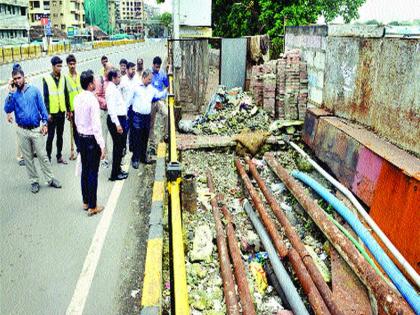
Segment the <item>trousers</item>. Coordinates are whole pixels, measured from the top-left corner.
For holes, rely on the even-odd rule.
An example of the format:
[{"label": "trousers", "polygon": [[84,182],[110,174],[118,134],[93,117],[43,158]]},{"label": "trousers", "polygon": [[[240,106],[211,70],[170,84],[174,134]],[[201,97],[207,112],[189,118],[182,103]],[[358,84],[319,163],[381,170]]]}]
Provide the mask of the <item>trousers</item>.
[{"label": "trousers", "polygon": [[[151,116],[151,120],[149,137],[150,141],[150,147],[156,148],[157,142],[161,142],[161,139],[157,139],[157,136],[162,137],[168,134],[168,107],[163,99],[152,103]],[[155,125],[157,116],[160,116],[160,129],[158,134],[156,129],[157,129]]]},{"label": "trousers", "polygon": [[133,149],[132,162],[145,162],[147,159],[146,153],[147,151],[147,145],[149,136],[150,128],[150,124],[151,114],[140,114],[134,111],[133,118]]},{"label": "trousers", "polygon": [[25,164],[27,172],[29,176],[31,183],[39,183],[39,177],[36,168],[34,160],[34,154],[36,153],[40,164],[41,170],[48,182],[53,179],[53,174],[51,170],[51,165],[45,150],[44,149],[44,143],[42,134],[39,127],[31,130],[18,127],[17,130],[18,140]]},{"label": "trousers", "polygon": [[82,167],[81,178],[81,186],[83,202],[87,204],[90,209],[96,208],[97,198],[98,179],[98,175],[100,160],[101,150],[93,135],[91,136],[86,136],[80,135],[79,140],[79,148],[81,156]]},{"label": "trousers", "polygon": [[59,160],[62,156],[63,140],[63,136],[65,120],[65,112],[60,112],[55,114],[51,114],[51,121],[48,122],[48,135],[46,145],[46,149],[49,160],[50,158],[51,160],[52,146],[55,134],[56,132],[57,134],[56,147],[57,151],[56,156]]},{"label": "trousers", "polygon": [[127,120],[126,116],[118,116],[120,124],[123,129],[123,133],[119,134],[117,131],[116,125],[112,122],[111,118],[108,114],[107,122],[108,128],[112,138],[113,142],[112,168],[111,173],[111,177],[115,177],[121,173],[121,164],[123,155],[123,151],[126,145],[127,137]]}]

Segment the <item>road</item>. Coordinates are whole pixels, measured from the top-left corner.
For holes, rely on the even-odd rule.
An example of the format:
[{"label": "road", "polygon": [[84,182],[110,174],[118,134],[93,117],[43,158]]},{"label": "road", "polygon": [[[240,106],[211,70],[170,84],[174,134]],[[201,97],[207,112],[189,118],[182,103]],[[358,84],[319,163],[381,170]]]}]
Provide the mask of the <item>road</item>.
[{"label": "road", "polygon": [[[0,314],[139,314],[139,309],[148,217],[151,196],[153,165],[137,170],[129,168],[129,178],[121,182],[109,182],[110,169],[100,167],[98,201],[106,206],[103,213],[89,218],[81,208],[80,178],[75,176],[75,162],[59,166],[53,158],[52,165],[53,172],[63,185],[62,189],[50,188],[43,182],[39,194],[32,194],[25,167],[18,166],[15,158],[16,150],[15,126],[7,123],[3,107],[6,90],[4,86],[0,88],[0,101],[2,108],[0,119],[1,150],[0,157],[1,194],[0,199],[0,235],[1,239],[0,258]],[[166,56],[165,42],[148,42],[129,47],[116,47],[106,54],[115,66],[122,57],[134,62],[138,56],[142,57],[146,66],[150,66],[155,55]],[[90,51],[91,60],[78,63],[79,71],[90,69],[97,71],[100,67],[100,59],[104,51]],[[26,65],[30,73],[50,70],[50,63],[39,60],[34,60]],[[70,148],[69,126],[66,122],[63,155],[68,159]],[[30,76],[30,82],[41,88],[41,75]],[[76,58],[81,58],[76,52]]]}]

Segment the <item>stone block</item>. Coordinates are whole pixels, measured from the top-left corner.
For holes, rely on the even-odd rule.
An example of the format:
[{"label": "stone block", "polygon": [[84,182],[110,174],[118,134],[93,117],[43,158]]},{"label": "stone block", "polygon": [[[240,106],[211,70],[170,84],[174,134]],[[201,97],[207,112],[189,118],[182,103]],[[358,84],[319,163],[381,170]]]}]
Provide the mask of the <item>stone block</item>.
[{"label": "stone block", "polygon": [[325,52],[318,51],[315,53],[314,60],[314,64],[313,62],[314,67],[320,70],[324,70],[325,68],[325,62],[326,56]]},{"label": "stone block", "polygon": [[330,25],[328,32],[329,37],[351,37],[376,38],[380,38],[384,37],[385,33],[385,27],[376,25],[366,25],[346,24],[341,25]]}]

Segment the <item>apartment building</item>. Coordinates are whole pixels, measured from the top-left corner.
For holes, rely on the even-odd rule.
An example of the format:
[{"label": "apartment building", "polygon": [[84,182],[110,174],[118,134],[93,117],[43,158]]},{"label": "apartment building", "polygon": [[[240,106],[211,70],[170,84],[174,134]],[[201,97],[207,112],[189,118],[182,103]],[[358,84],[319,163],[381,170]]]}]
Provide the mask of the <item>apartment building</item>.
[{"label": "apartment building", "polygon": [[28,3],[26,0],[0,0],[0,44],[4,44],[16,42],[28,42],[28,36],[29,24],[27,19]]},{"label": "apartment building", "polygon": [[120,19],[123,20],[142,20],[144,17],[144,1],[142,0],[120,0],[120,9],[119,7],[120,15]]},{"label": "apartment building", "polygon": [[58,28],[66,32],[68,28],[73,27],[80,29],[84,29],[85,24],[84,0],[50,0],[51,4],[50,9],[51,21],[52,27]]},{"label": "apartment building", "polygon": [[30,0],[29,3],[29,16],[28,14],[30,27],[39,26],[41,25],[41,19],[44,18],[50,18],[50,0]]},{"label": "apartment building", "polygon": [[116,29],[116,9],[117,11],[116,5],[116,1],[114,0],[108,0],[108,4],[109,20],[110,30],[113,31]]}]

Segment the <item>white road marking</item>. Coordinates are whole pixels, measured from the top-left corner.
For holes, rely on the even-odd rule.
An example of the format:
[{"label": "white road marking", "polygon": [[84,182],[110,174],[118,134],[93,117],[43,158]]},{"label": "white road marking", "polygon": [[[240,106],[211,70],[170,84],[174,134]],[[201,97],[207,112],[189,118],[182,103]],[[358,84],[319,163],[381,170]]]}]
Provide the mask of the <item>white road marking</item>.
[{"label": "white road marking", "polygon": [[66,315],[82,315],[90,289],[98,263],[104,243],[120,194],[125,180],[115,183],[107,202],[105,208],[102,213],[102,217],[98,225],[86,258],[71,301],[66,311]]}]

